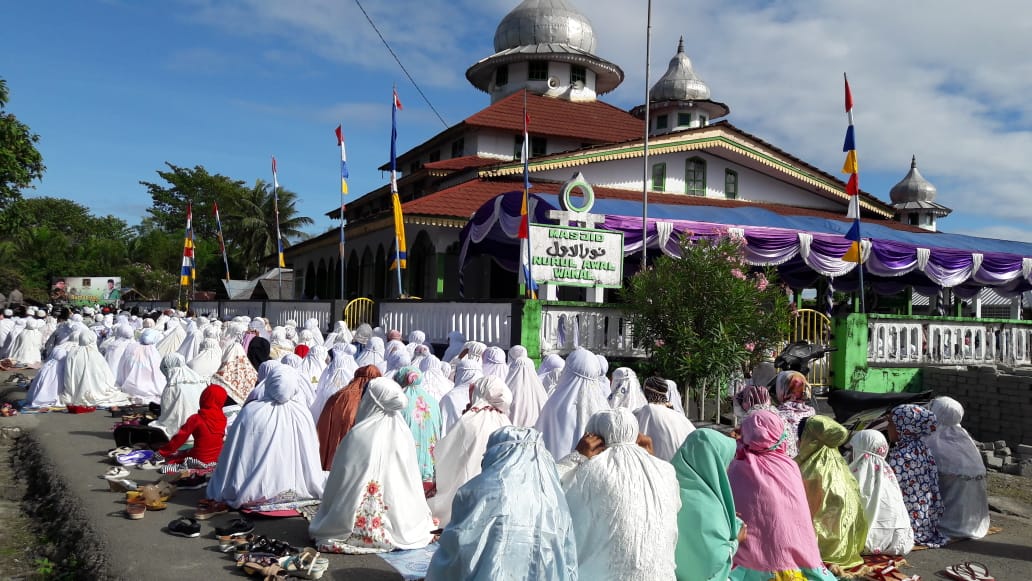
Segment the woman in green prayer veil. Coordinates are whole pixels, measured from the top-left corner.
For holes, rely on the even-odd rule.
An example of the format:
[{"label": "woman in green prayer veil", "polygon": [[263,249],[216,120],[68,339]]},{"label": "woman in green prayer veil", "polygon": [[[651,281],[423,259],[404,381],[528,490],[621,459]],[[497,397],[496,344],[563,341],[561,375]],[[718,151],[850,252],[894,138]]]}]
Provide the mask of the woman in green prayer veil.
[{"label": "woman in green prayer veil", "polygon": [[690,434],[671,460],[678,478],[682,503],[678,516],[678,538],[675,555],[676,565],[676,577],[678,581],[727,581],[733,558],[745,525],[736,517],[732,492],[728,479],[727,469],[735,455],[736,447],[735,440],[712,429],[699,429]]},{"label": "woman in green prayer veil", "polygon": [[824,416],[814,416],[807,419],[799,440],[799,453],[795,459],[800,468],[822,559],[837,574],[846,573],[864,564],[860,553],[864,550],[868,528],[859,486],[838,448],[847,442],[848,430],[832,419]]}]

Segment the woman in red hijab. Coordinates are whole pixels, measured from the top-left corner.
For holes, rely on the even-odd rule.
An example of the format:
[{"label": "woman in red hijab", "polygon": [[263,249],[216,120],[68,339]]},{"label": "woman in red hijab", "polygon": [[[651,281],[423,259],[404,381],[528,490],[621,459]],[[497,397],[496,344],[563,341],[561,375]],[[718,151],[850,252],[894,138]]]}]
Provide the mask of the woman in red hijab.
[{"label": "woman in red hijab", "polygon": [[[226,391],[218,384],[211,384],[202,393],[199,400],[200,406],[198,412],[190,416],[166,446],[160,449],[158,453],[167,460],[161,468],[161,473],[173,473],[181,470],[209,468],[215,465],[223,446],[226,430],[227,420],[223,410],[227,397]],[[194,441],[194,447],[182,452],[177,451],[192,436]]]},{"label": "woman in red hijab", "polygon": [[345,387],[329,398],[317,422],[317,428],[323,469],[329,471],[337,448],[340,442],[354,425],[360,401],[367,385],[370,380],[382,376],[379,368],[374,365],[367,365],[357,369],[351,382]]},{"label": "woman in red hijab", "polygon": [[301,344],[296,346],[294,350],[294,354],[297,355],[303,359],[307,356],[310,350],[309,345]]}]

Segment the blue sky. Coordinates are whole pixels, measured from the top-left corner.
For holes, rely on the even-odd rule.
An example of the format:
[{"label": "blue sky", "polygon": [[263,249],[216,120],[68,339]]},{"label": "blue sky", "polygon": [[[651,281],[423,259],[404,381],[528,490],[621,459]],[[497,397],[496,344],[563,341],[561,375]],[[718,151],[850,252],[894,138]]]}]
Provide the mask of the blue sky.
[{"label": "blue sky", "polygon": [[[351,199],[388,181],[376,168],[388,159],[391,85],[397,83],[405,109],[399,116],[399,150],[418,144],[443,128],[393,61],[352,0],[171,0],[164,2],[55,0],[46,2],[10,2],[5,8],[5,33],[0,39],[0,72],[12,91],[9,109],[39,134],[48,172],[33,194],[66,197],[136,224],[151,202],[139,180],[153,181],[164,162],[205,168],[248,182],[270,178],[269,155],[278,157],[280,184],[299,193],[302,213],[316,219],[315,234],[333,226],[323,214],[339,203],[335,126],[343,121],[348,145]],[[871,1],[860,4],[840,0],[806,3],[781,1],[654,0],[653,80],[662,74],[681,34],[698,73],[710,84],[714,98],[731,105],[730,122],[830,172],[838,172],[846,121],[842,106],[841,73],[848,70],[854,95],[862,187],[885,200],[916,154],[923,174],[939,187],[939,202],[956,209],[940,226],[948,231],[1030,240],[1032,174],[1026,168],[1032,153],[1032,85],[1031,7],[1019,1],[1001,1],[993,11],[979,11],[958,0]],[[364,5],[449,125],[488,105],[488,97],[465,82],[465,68],[491,53],[495,26],[517,0],[365,0]],[[604,100],[627,109],[642,102],[644,90],[644,9],[623,0],[572,0],[595,24],[599,55],[624,67],[627,81]]]}]

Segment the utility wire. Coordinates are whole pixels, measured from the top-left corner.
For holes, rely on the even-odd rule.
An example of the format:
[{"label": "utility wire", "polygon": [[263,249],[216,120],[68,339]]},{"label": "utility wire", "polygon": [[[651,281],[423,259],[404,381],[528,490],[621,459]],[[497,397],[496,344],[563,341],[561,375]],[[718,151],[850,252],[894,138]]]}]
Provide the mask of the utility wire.
[{"label": "utility wire", "polygon": [[362,5],[361,0],[355,0],[355,2],[384,45],[420,95],[437,117],[445,128],[449,127],[446,121],[430,101],[429,99],[419,86],[378,28],[369,14]]}]

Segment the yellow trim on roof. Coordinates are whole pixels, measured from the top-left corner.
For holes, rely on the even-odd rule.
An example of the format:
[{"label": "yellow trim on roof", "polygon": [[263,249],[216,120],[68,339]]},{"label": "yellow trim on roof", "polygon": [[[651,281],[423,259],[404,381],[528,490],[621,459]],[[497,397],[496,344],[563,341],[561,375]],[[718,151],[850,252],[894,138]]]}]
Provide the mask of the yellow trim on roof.
[{"label": "yellow trim on roof", "polygon": [[[741,141],[730,137],[722,132],[715,130],[692,139],[675,138],[664,141],[662,137],[656,142],[650,142],[650,156],[699,150],[714,147],[726,149],[789,175],[798,180],[832,194],[847,203],[849,198],[842,187],[820,176],[792,164],[771,154],[760,151]],[[638,144],[595,150],[537,161],[531,160],[529,165],[532,171],[544,171],[582,166],[590,163],[629,159],[643,157],[644,144]],[[523,164],[513,164],[479,171],[479,177],[484,178],[518,175],[522,174]],[[888,218],[893,216],[894,212],[885,210],[861,198],[860,206],[870,211]]]}]

